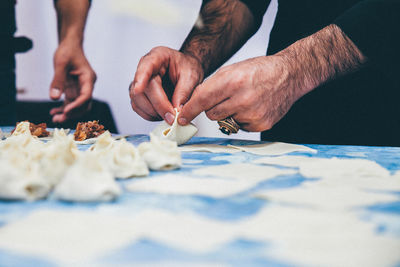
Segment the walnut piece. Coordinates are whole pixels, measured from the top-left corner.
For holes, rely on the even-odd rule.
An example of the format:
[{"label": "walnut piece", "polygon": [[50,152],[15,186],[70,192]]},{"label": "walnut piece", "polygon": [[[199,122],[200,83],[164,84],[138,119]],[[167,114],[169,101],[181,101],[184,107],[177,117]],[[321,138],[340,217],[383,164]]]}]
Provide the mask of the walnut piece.
[{"label": "walnut piece", "polygon": [[97,137],[103,133],[105,132],[104,126],[100,124],[99,124],[97,120],[92,121],[84,122],[79,122],[76,127],[76,129],[74,135],[74,139],[77,141],[82,141],[88,139]]}]

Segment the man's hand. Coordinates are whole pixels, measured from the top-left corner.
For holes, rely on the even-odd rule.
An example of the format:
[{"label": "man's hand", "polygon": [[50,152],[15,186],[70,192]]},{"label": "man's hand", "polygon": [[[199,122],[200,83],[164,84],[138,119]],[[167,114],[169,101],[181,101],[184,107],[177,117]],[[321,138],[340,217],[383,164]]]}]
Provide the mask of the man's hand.
[{"label": "man's hand", "polygon": [[204,110],[211,120],[220,120],[232,116],[242,129],[257,132],[269,129],[285,115],[293,104],[301,97],[322,84],[328,81],[355,71],[364,65],[368,60],[347,36],[335,25],[329,25],[315,34],[300,40],[273,56],[264,56],[251,59],[222,68],[212,77],[196,88],[190,100],[184,105],[180,114],[179,123],[184,126]]},{"label": "man's hand", "polygon": [[290,83],[287,70],[279,57],[271,56],[268,57],[264,56],[250,59],[231,65],[222,68],[218,71],[210,78],[196,88],[191,98],[183,108],[180,115],[179,123],[183,125],[189,122],[204,110],[208,118],[212,120],[221,120],[231,116],[240,125],[242,130],[258,132],[268,130],[286,114],[291,106],[300,96],[293,86]]},{"label": "man's hand", "polygon": [[185,104],[190,97],[195,87],[203,80],[204,72],[198,60],[194,57],[166,47],[156,47],[141,59],[138,65],[134,80],[130,86],[130,95],[132,108],[143,118],[151,121],[165,119],[169,124],[173,123],[175,115],[174,107],[179,109],[181,105]]},{"label": "man's hand", "polygon": [[96,75],[86,58],[80,44],[75,44],[72,42],[65,41],[61,42],[54,55],[54,77],[50,87],[50,97],[54,100],[58,100],[64,92],[65,97],[63,106],[51,109],[50,113],[53,117],[53,122],[57,123],[61,123],[67,120],[81,115],[89,110],[94,84],[96,80]]}]

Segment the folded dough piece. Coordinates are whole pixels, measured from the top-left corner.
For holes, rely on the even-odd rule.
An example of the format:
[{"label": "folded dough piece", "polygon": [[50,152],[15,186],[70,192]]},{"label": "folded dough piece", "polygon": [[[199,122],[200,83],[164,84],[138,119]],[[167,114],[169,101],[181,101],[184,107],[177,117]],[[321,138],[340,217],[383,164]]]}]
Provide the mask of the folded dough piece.
[{"label": "folded dough piece", "polygon": [[31,135],[29,128],[29,122],[22,122],[17,125],[16,129],[12,135],[5,140],[0,142],[0,158],[2,155],[7,158],[9,153],[13,152],[17,152],[18,156],[21,158],[29,158],[32,160],[38,160],[42,157],[44,146],[45,148],[45,143],[40,141],[37,137]]},{"label": "folded dough piece", "polygon": [[49,183],[39,174],[39,164],[24,159],[20,157],[17,152],[8,155],[7,159],[3,158],[0,162],[0,199],[17,200],[26,200],[30,201],[46,197],[50,191],[51,187]]},{"label": "folded dough piece", "polygon": [[40,164],[43,175],[49,182],[53,186],[57,184],[64,176],[67,170],[75,161],[79,152],[77,147],[74,141],[73,135],[67,136],[65,131],[61,129],[62,130],[55,129],[53,139],[46,144],[46,148],[44,149]]},{"label": "folded dough piece", "polygon": [[29,135],[31,135],[30,128],[30,123],[25,121],[23,122],[18,123],[14,131],[11,136],[16,136],[25,134],[29,133]]},{"label": "folded dough piece", "polygon": [[148,167],[152,170],[170,170],[179,168],[182,164],[181,154],[177,147],[177,143],[173,141],[166,139],[159,139],[155,134],[150,133],[150,142],[145,142],[141,143],[138,147],[140,154],[146,162]]},{"label": "folded dough piece", "polygon": [[55,188],[54,193],[55,198],[67,201],[78,202],[87,202],[110,201],[118,197],[121,193],[120,187],[116,182],[110,170],[99,161],[97,159],[95,154],[87,151],[81,153],[76,161],[68,170],[65,176]]},{"label": "folded dough piece", "polygon": [[196,134],[198,130],[196,126],[195,125],[191,123],[187,125],[183,126],[179,125],[178,122],[179,113],[175,107],[176,114],[175,119],[172,125],[170,125],[164,121],[161,122],[152,132],[155,136],[177,142],[178,145],[184,144],[188,141]]},{"label": "folded dough piece", "polygon": [[138,151],[134,146],[134,145],[128,142],[124,139],[117,141],[112,138],[110,133],[107,131],[99,136],[97,141],[94,145],[89,148],[89,151],[95,154],[98,160],[102,161],[112,172],[115,177],[122,178],[127,178],[137,176],[145,176],[149,174],[149,171],[145,162],[140,155]]},{"label": "folded dough piece", "polygon": [[128,142],[124,139],[122,139],[114,144],[111,155],[111,160],[109,161],[110,167],[115,177],[122,178],[126,178],[138,176],[148,176],[149,172],[147,165],[143,158],[141,157],[139,152],[137,148],[132,144]]},{"label": "folded dough piece", "polygon": [[97,155],[106,155],[110,153],[113,148],[115,141],[112,137],[110,132],[108,131],[106,131],[98,137],[97,137],[96,141],[89,149],[89,151],[92,151],[97,153]]}]

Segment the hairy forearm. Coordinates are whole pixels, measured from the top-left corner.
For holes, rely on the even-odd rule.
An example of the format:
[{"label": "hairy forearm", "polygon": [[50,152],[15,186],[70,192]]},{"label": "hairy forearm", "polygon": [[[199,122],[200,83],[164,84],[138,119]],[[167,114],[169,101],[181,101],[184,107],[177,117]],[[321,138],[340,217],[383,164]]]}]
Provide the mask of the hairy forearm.
[{"label": "hairy forearm", "polygon": [[198,19],[182,46],[181,51],[185,53],[193,56],[199,60],[203,68],[206,77],[213,72],[236,52],[257,30],[259,26],[256,23],[250,10],[241,2],[237,0],[225,1],[227,0],[210,0],[208,1],[203,1]]},{"label": "hairy forearm", "polygon": [[286,66],[285,73],[292,84],[291,88],[296,88],[297,99],[315,88],[329,81],[357,70],[367,63],[368,59],[361,52],[356,46],[336,25],[332,24],[312,35],[298,41],[275,55],[279,57],[283,60],[283,65]]},{"label": "hairy forearm", "polygon": [[81,45],[83,41],[84,32],[88,11],[90,7],[90,2],[87,0],[55,0],[54,3],[57,14],[58,31],[59,41],[60,42],[67,39],[76,42]]}]

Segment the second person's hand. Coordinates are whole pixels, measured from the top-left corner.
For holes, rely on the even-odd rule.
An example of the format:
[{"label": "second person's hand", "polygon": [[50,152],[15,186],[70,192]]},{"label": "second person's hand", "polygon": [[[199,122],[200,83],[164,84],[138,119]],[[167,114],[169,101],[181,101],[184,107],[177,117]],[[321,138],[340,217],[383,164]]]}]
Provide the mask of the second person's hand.
[{"label": "second person's hand", "polygon": [[94,84],[96,80],[96,75],[86,58],[82,49],[81,45],[66,41],[61,43],[57,49],[54,56],[54,77],[50,87],[50,97],[54,100],[58,100],[63,93],[65,97],[63,105],[52,109],[50,113],[53,117],[53,122],[57,123],[61,123],[73,118],[80,116],[87,112],[90,108],[90,106]]}]

